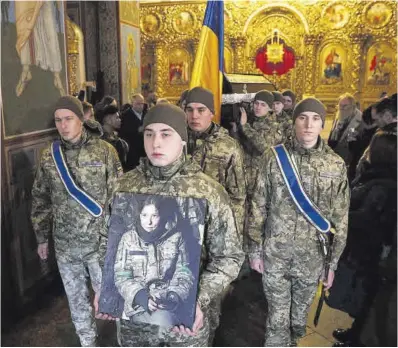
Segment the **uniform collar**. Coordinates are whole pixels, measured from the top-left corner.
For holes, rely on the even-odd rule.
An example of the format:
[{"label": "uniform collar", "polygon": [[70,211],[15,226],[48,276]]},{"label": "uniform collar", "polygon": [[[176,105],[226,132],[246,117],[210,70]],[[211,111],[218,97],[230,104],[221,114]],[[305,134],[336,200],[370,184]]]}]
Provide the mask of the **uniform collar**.
[{"label": "uniform collar", "polygon": [[291,146],[292,150],[300,155],[314,155],[319,153],[322,152],[322,151],[324,147],[324,143],[320,136],[318,136],[318,139],[316,144],[313,148],[307,149],[302,146],[298,141],[296,137],[294,136],[291,141]]},{"label": "uniform collar", "polygon": [[161,167],[153,166],[148,159],[146,159],[145,164],[150,173],[154,178],[162,180],[168,179],[175,175],[176,174],[181,171],[181,169],[185,164],[186,163],[185,156],[182,154],[177,160],[170,164],[166,166]]},{"label": "uniform collar", "polygon": [[66,148],[64,149],[78,149],[82,147],[87,141],[89,137],[88,138],[88,134],[84,127],[83,126],[81,137],[79,141],[75,143],[73,143],[66,141],[61,137],[61,141],[63,146]]}]

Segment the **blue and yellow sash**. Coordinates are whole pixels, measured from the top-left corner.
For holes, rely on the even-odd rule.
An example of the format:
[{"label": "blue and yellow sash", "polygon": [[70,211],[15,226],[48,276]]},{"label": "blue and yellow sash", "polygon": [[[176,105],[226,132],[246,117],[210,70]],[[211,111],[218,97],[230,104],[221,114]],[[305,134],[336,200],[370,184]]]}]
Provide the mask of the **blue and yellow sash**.
[{"label": "blue and yellow sash", "polygon": [[331,223],[323,216],[321,212],[310,199],[304,190],[298,174],[284,145],[281,144],[271,148],[273,151],[285,182],[288,188],[293,201],[304,216],[317,230],[323,233],[333,232],[331,229]]},{"label": "blue and yellow sash", "polygon": [[63,183],[68,193],[84,208],[92,215],[95,217],[101,216],[103,211],[102,206],[97,202],[88,194],[75,183],[70,173],[64,158],[60,144],[60,141],[53,141],[51,148],[51,153],[57,170],[61,180]]}]

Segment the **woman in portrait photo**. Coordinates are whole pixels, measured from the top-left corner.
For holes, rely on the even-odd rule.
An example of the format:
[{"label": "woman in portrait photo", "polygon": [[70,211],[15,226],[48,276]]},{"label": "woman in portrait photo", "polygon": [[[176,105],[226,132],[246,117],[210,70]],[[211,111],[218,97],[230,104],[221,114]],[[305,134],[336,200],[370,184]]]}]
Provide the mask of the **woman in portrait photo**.
[{"label": "woman in portrait photo", "polygon": [[181,324],[180,312],[183,304],[190,296],[194,281],[194,277],[189,265],[189,254],[186,243],[179,228],[179,209],[176,200],[172,198],[156,196],[151,196],[141,201],[138,208],[133,209],[137,215],[128,230],[122,237],[118,246],[114,268],[115,284],[119,292],[125,301],[123,317],[128,317],[134,321],[145,322],[165,327],[169,327]]}]

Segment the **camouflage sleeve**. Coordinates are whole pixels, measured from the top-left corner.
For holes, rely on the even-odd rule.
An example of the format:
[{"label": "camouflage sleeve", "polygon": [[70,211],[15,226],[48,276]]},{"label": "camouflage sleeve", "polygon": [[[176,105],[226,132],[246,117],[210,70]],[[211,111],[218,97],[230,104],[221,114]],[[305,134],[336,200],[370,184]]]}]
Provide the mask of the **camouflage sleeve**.
[{"label": "camouflage sleeve", "polygon": [[44,152],[37,170],[32,190],[32,200],[31,219],[36,238],[38,244],[44,243],[48,241],[48,237],[51,231],[52,226],[52,211],[51,192],[50,181],[44,169],[44,163],[47,158],[46,153]]},{"label": "camouflage sleeve", "polygon": [[245,140],[250,143],[250,147],[252,148],[260,154],[264,153],[267,150],[268,146],[268,141],[266,141],[266,135],[267,135],[265,130],[258,131],[253,128],[247,123],[241,128],[243,133],[247,139]]},{"label": "camouflage sleeve", "polygon": [[[133,304],[135,297],[140,290],[146,289],[145,284],[145,279],[142,277],[134,276],[134,260],[127,261],[127,253],[129,249],[127,240],[129,237],[129,233],[133,233],[128,230],[122,237],[118,246],[114,267],[114,279],[116,287],[120,294],[125,300],[124,306],[124,310],[127,316],[131,316],[134,310],[133,308],[134,304]],[[138,261],[141,265],[142,260]]]},{"label": "camouflage sleeve", "polygon": [[107,143],[109,152],[108,151],[107,166],[107,185],[108,193],[107,195],[109,199],[111,197],[114,190],[117,179],[123,175],[123,172],[120,160],[119,159],[118,155],[114,147],[111,145]]},{"label": "camouflage sleeve", "polygon": [[188,264],[188,258],[186,244],[181,236],[179,243],[179,248],[178,259],[176,264],[176,268],[172,278],[170,284],[168,291],[175,292],[179,296],[182,301],[186,301],[192,289],[193,285],[194,278]]},{"label": "camouflage sleeve", "polygon": [[238,231],[240,236],[243,234],[243,226],[245,214],[246,183],[245,175],[244,174],[243,157],[242,150],[237,143],[236,148],[231,157],[230,162],[227,168],[226,179],[226,189],[230,197]]},{"label": "camouflage sleeve", "polygon": [[247,234],[247,245],[245,245],[245,250],[251,259],[257,259],[261,257],[262,253],[263,233],[265,225],[269,203],[269,193],[268,191],[270,187],[269,175],[270,159],[271,153],[269,150],[263,157],[263,163],[265,163],[261,169],[257,171],[253,193],[251,201],[249,203]]},{"label": "camouflage sleeve", "polygon": [[348,183],[347,174],[346,170],[345,165],[342,165],[342,176],[339,184],[336,189],[335,196],[333,202],[333,208],[331,221],[334,226],[336,231],[334,239],[334,245],[332,254],[332,258],[330,266],[330,270],[336,270],[338,261],[344,249],[346,242],[348,226],[348,218],[350,198],[350,189]]},{"label": "camouflage sleeve", "polygon": [[241,243],[237,243],[238,235],[234,219],[227,194],[220,186],[220,195],[213,197],[209,201],[208,213],[206,218],[206,222],[204,242],[206,248],[208,263],[204,265],[204,268],[200,276],[198,302],[201,308],[205,310],[208,308],[210,301],[219,298],[224,290],[237,276],[243,262],[244,256],[241,247]]},{"label": "camouflage sleeve", "polygon": [[104,260],[105,255],[107,246],[108,228],[108,224],[111,212],[110,210],[113,192],[115,191],[117,180],[123,173],[121,164],[118,156],[116,151],[113,146],[105,142],[104,142],[108,148],[108,152],[106,164],[107,170],[106,168],[107,173],[106,174],[107,196],[104,207],[104,214],[105,218],[104,221],[105,225],[99,232],[101,236],[99,249],[100,251],[100,260]]}]

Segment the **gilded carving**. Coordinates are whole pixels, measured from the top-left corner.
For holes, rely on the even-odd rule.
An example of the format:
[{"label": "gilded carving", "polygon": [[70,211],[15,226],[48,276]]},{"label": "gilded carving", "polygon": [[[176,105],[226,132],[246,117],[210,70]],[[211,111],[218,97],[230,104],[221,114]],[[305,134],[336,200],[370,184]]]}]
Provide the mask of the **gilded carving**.
[{"label": "gilded carving", "polygon": [[[351,83],[350,88],[353,93],[359,92],[360,88],[360,77],[361,67],[360,63],[361,63],[360,59],[353,59],[351,65]],[[351,48],[352,46],[352,57],[362,57],[363,45],[367,37],[366,35],[357,34],[355,35],[351,35],[350,39],[352,43]]]},{"label": "gilded carving", "polygon": [[155,49],[155,68],[156,72],[155,77],[155,81],[156,91],[159,96],[166,96],[167,94],[166,89],[169,83],[168,83],[167,50],[165,46],[160,44],[156,44]]},{"label": "gilded carving", "polygon": [[68,43],[68,54],[67,58],[68,64],[67,63],[68,69],[68,76],[69,90],[70,94],[74,95],[78,93],[81,87],[78,84],[78,72],[79,50],[79,33],[77,29],[77,25],[67,18],[66,23]]},{"label": "gilded carving", "polygon": [[[312,0],[301,1],[295,0],[286,0],[279,2],[247,0],[243,1],[225,2],[225,27],[226,65],[231,73],[259,74],[254,59],[257,51],[267,43],[275,29],[279,31],[281,39],[294,50],[296,60],[294,69],[282,76],[269,76],[279,88],[291,87],[300,96],[304,94],[315,95],[326,102],[333,101],[344,91],[355,93],[368,102],[377,99],[381,89],[389,91],[396,90],[396,71],[397,63],[395,54],[383,64],[390,64],[389,85],[381,85],[380,74],[374,72],[378,82],[372,82],[370,68],[371,56],[391,56],[385,46],[378,46],[384,53],[376,55],[375,44],[386,43],[395,53],[397,46],[396,41],[397,29],[394,24],[397,20],[397,10],[394,2],[377,0],[370,2],[359,0],[339,0],[331,2]],[[199,43],[200,31],[206,5],[206,1],[180,1],[171,3],[164,2],[141,3],[141,18],[151,14],[157,17],[160,29],[155,35],[142,30],[142,41],[146,43],[152,40],[164,49],[157,48],[155,54],[160,50],[167,56],[172,49],[183,48],[189,53],[192,64]],[[170,84],[168,57],[157,57],[154,72],[158,96],[177,97],[184,87],[178,84]],[[195,25],[187,31],[179,31],[176,19],[182,13],[194,13]],[[186,23],[192,23],[191,17],[187,14]],[[341,63],[341,73],[334,67]],[[337,50],[332,52],[333,45],[337,45]],[[338,47],[345,49],[345,53],[340,51]],[[162,36],[157,35],[161,31]],[[329,56],[327,64],[325,60]]]}]

